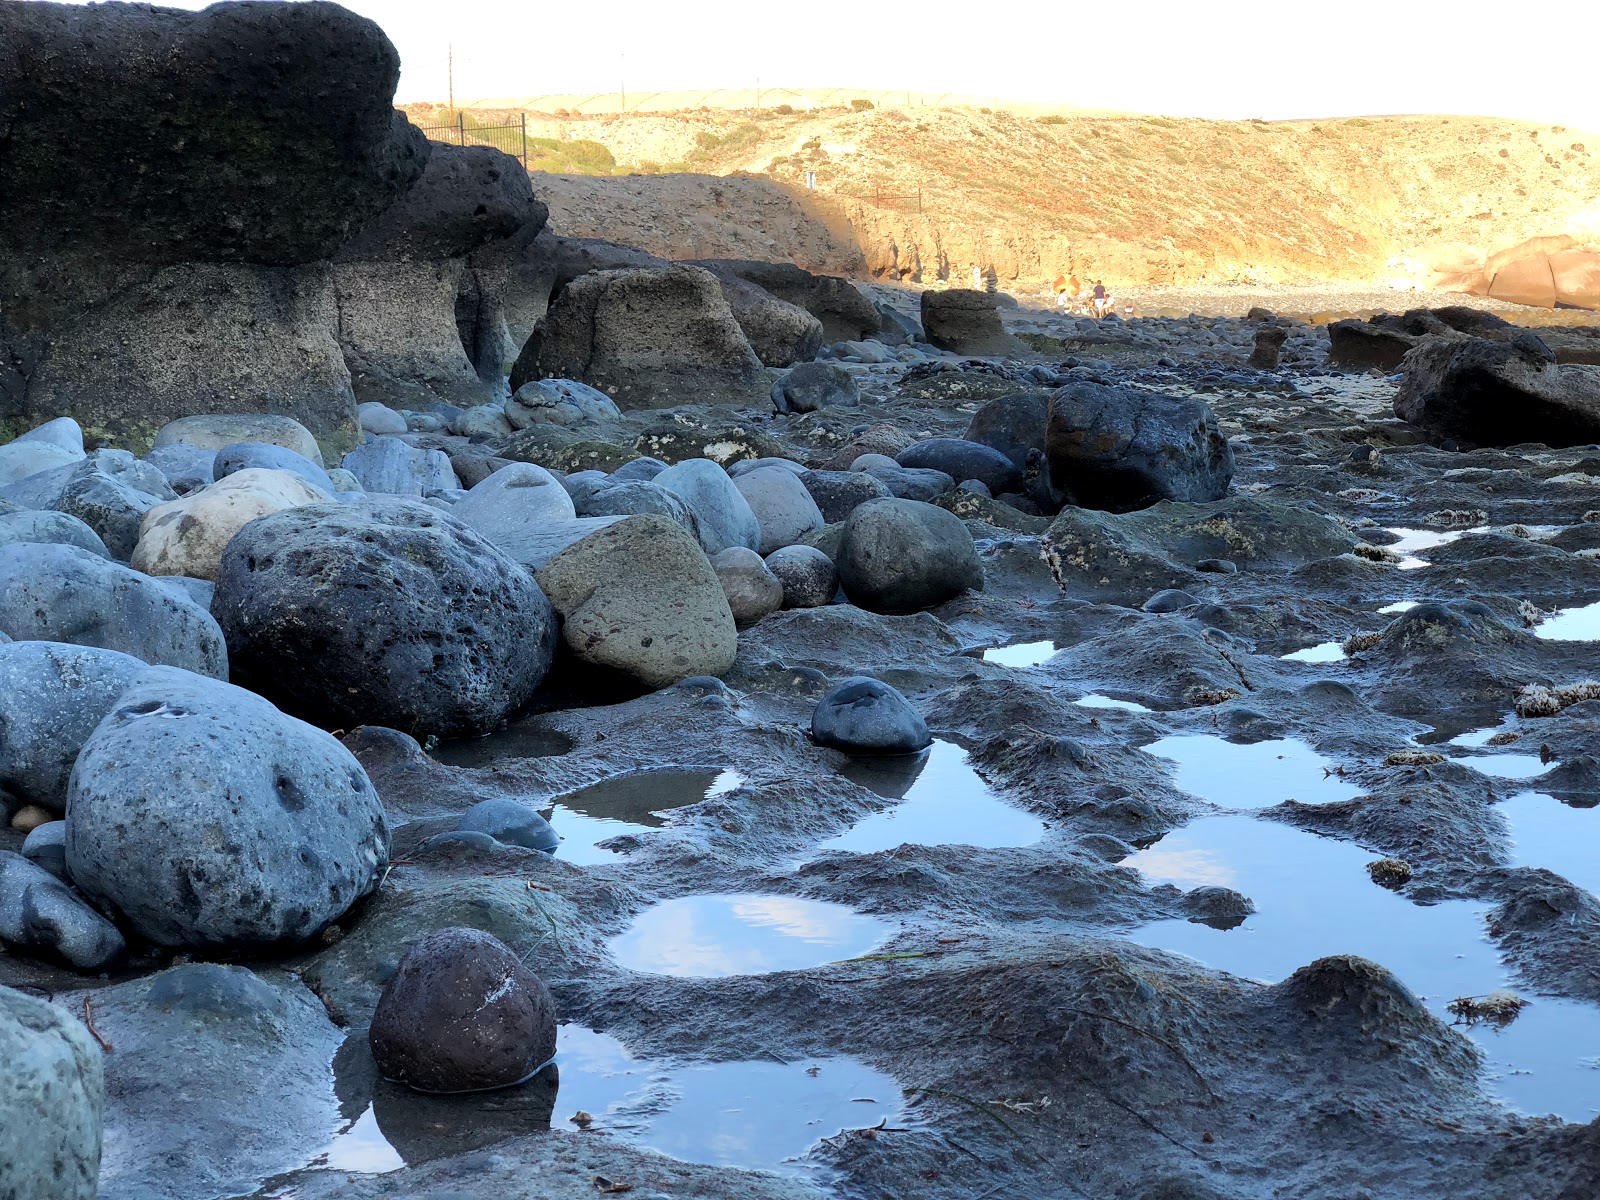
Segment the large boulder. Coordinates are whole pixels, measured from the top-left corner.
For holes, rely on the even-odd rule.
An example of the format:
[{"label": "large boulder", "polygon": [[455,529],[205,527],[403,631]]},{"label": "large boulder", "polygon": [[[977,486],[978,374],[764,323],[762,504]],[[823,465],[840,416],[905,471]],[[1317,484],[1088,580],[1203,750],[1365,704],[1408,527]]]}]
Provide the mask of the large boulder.
[{"label": "large boulder", "polygon": [[234,535],[253,519],[298,506],[330,500],[333,494],[288,471],[251,468],[232,473],[205,488],[149,510],[144,516],[139,540],[129,561],[132,568],[150,575],[173,575],[214,581],[223,550]]},{"label": "large boulder", "polygon": [[1023,347],[1003,331],[996,299],[994,294],[966,289],[950,289],[942,291],[926,290],[921,294],[921,321],[929,342],[937,348],[965,355],[1012,355]]},{"label": "large boulder", "polygon": [[541,467],[525,463],[515,463],[491,474],[475,486],[450,509],[451,515],[515,558],[528,533],[552,522],[573,520],[577,514],[572,499],[557,478]]},{"label": "large boulder", "polygon": [[526,1080],[555,1057],[556,1023],[553,999],[543,982],[500,939],[475,929],[450,928],[428,934],[410,947],[381,995],[369,1031],[369,1044],[378,1069],[385,1077],[427,1093],[458,1093],[508,1087]]},{"label": "large boulder", "polygon": [[73,883],[144,937],[160,945],[239,948],[310,939],[377,886],[388,865],[389,832],[382,804],[360,764],[338,741],[238,687],[159,667],[127,691],[85,743],[71,777],[67,810],[66,862]]},{"label": "large boulder", "polygon": [[822,321],[802,307],[779,298],[760,286],[743,278],[716,260],[695,263],[715,275],[732,313],[763,364],[772,367],[785,367],[813,359],[825,343]]},{"label": "large boulder", "polygon": [[[155,459],[155,452],[170,447],[184,446],[218,453],[241,444],[274,445],[296,453],[320,467],[326,463],[315,435],[304,425],[290,416],[267,413],[205,413],[177,419],[162,427],[156,434],[151,459]],[[212,468],[215,475],[215,459],[213,455]]]},{"label": "large boulder", "polygon": [[740,475],[732,481],[739,494],[743,496],[757,520],[759,532],[759,553],[764,555],[799,542],[806,534],[823,527],[824,521],[820,510],[799,476],[781,466],[768,466]]},{"label": "large boulder", "polygon": [[366,492],[415,497],[439,491],[456,489],[459,483],[447,454],[441,451],[416,448],[395,437],[377,437],[345,456],[341,465],[353,475]]},{"label": "large boulder", "polygon": [[932,740],[926,721],[896,688],[870,677],[851,677],[836,684],[819,700],[813,712],[811,733],[815,743],[853,755],[900,755],[916,753],[926,748]]},{"label": "large boulder", "polygon": [[124,5],[94,7],[40,4],[0,9],[0,42],[9,48],[4,96],[6,151],[0,158],[0,291],[8,297],[0,426],[31,422],[35,415],[73,414],[92,438],[144,448],[159,425],[177,416],[235,406],[297,415],[323,437],[348,444],[355,434],[350,385],[334,336],[335,308],[326,261],[350,235],[401,195],[422,172],[429,145],[389,104],[399,74],[397,53],[375,24],[335,5],[220,4],[199,12]]},{"label": "large boulder", "polygon": [[1404,362],[1404,378],[1393,402],[1396,415],[1436,437],[1446,437],[1477,445],[1503,446],[1535,441],[1550,446],[1574,446],[1600,441],[1600,365],[1558,365],[1553,352],[1533,334],[1524,332],[1507,343],[1479,338],[1453,340],[1429,339],[1412,352]]},{"label": "large boulder", "polygon": [[770,393],[775,410],[780,413],[811,413],[828,406],[853,406],[860,403],[860,391],[854,377],[848,370],[834,363],[804,362],[795,367],[774,383]]},{"label": "large boulder", "polygon": [[753,624],[783,606],[784,584],[768,569],[760,554],[741,546],[725,549],[710,560],[737,624],[743,626]]},{"label": "large boulder", "polygon": [[613,670],[651,688],[660,688],[696,675],[721,676],[732,668],[737,650],[736,624],[718,577],[697,542],[677,524],[663,516],[645,515],[623,518],[564,549],[538,571],[537,578],[563,620],[562,632],[566,645],[580,662]]},{"label": "large boulder", "polygon": [[290,472],[331,497],[337,490],[328,474],[320,464],[297,452],[275,444],[262,442],[240,442],[216,453],[211,460],[213,481],[219,481],[238,472],[251,469]]},{"label": "large boulder", "polygon": [[83,461],[35,474],[0,490],[0,497],[33,509],[58,511],[77,518],[90,527],[112,555],[125,562],[136,544],[144,514],[163,501],[177,497],[160,471],[123,450],[96,451]]},{"label": "large boulder", "polygon": [[528,572],[473,530],[423,503],[386,497],[304,506],[262,518],[245,527],[228,545],[219,568],[213,609],[228,639],[236,681],[274,700],[286,710],[327,725],[380,724],[417,733],[465,733],[486,731],[528,701],[550,666],[556,633],[551,607]]},{"label": "large boulder", "polygon": [[1125,512],[1164,500],[1199,502],[1217,500],[1225,496],[1233,476],[1234,454],[1211,409],[1202,401],[1079,381],[1057,390],[1052,396],[1047,422],[1046,447],[1051,486],[1078,506]]},{"label": "large boulder", "polygon": [[869,501],[857,507],[845,522],[836,563],[844,591],[853,604],[876,612],[895,613],[913,612],[937,606],[969,589],[982,589],[984,582],[983,570],[971,535],[961,520],[945,510],[917,501],[894,498]]},{"label": "large boulder", "polygon": [[985,485],[993,495],[1018,491],[1022,482],[1022,472],[1014,462],[1004,454],[988,445],[960,438],[929,438],[915,443],[900,453],[896,460],[901,466],[913,469],[941,471],[957,481],[976,480]]},{"label": "large boulder", "polygon": [[131,656],[109,650],[44,641],[16,641],[0,644],[0,789],[23,803],[34,804],[57,816],[65,811],[69,778],[82,745],[124,692],[148,669],[147,664]]},{"label": "large boulder", "polygon": [[94,1200],[98,1190],[104,1098],[102,1055],[79,1018],[43,1000],[0,986],[0,1061],[7,1065],[0,1073],[0,1196],[57,1200]]},{"label": "large boulder", "polygon": [[821,323],[824,342],[857,341],[876,334],[881,326],[876,306],[858,289],[843,277],[816,275],[792,263],[726,259],[694,260],[694,264],[710,270],[720,278],[735,277],[753,284],[790,305],[806,310]]},{"label": "large boulder", "polygon": [[584,426],[620,417],[620,411],[612,400],[596,389],[572,380],[543,379],[530,381],[522,385],[506,403],[504,409],[507,421],[516,430],[541,422],[570,427]]},{"label": "large boulder", "polygon": [[20,854],[0,850],[0,944],[51,952],[81,971],[99,971],[121,957],[126,943],[115,926],[78,896],[65,882]]},{"label": "large boulder", "polygon": [[52,641],[119,651],[150,664],[174,666],[219,679],[228,676],[228,654],[221,630],[209,612],[183,593],[153,578],[73,546],[23,543],[0,547],[0,630],[17,641]]},{"label": "large boulder", "polygon": [[1355,319],[1335,321],[1328,326],[1329,345],[1328,364],[1346,370],[1363,371],[1375,369],[1388,373],[1397,371],[1404,357],[1417,343],[1417,337],[1402,330]]},{"label": "large boulder", "polygon": [[52,511],[25,511],[0,514],[0,546],[18,543],[63,544],[72,545],[101,557],[110,558],[110,554],[102,539],[84,522],[68,514]]},{"label": "large boulder", "polygon": [[1570,249],[1552,253],[1548,256],[1557,304],[1600,311],[1600,249]]},{"label": "large boulder", "polygon": [[755,405],[765,400],[771,382],[731,311],[714,276],[696,267],[676,265],[667,268],[603,271],[581,276],[564,289],[519,355],[510,379],[514,391],[530,380],[550,377],[576,379],[608,393],[622,409],[658,408],[682,404]]}]

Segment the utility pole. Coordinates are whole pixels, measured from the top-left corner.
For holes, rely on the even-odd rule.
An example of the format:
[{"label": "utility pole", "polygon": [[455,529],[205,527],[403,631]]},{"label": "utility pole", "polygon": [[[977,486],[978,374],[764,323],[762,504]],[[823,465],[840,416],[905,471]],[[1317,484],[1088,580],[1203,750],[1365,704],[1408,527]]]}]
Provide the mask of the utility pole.
[{"label": "utility pole", "polygon": [[447,43],[447,62],[449,109],[454,114],[453,87],[453,43]]},{"label": "utility pole", "polygon": [[620,53],[619,58],[620,109],[622,113],[626,112],[625,58],[625,53]]},{"label": "utility pole", "polygon": [[755,106],[758,111],[761,109],[761,89],[759,76],[757,76],[755,90]]}]

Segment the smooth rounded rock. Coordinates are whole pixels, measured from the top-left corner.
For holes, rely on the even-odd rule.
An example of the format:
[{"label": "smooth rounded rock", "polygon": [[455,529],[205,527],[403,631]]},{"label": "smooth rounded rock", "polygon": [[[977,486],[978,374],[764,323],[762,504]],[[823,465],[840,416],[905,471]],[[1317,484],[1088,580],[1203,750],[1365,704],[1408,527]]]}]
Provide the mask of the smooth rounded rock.
[{"label": "smooth rounded rock", "polygon": [[23,511],[0,515],[0,546],[22,543],[71,545],[105,559],[111,559],[109,550],[96,532],[81,520],[68,514],[51,511]]},{"label": "smooth rounded rock", "polygon": [[[131,568],[155,576],[171,575],[213,581],[225,547],[241,528],[262,516],[331,499],[331,489],[324,490],[297,473],[272,469],[248,468],[232,472],[207,487],[147,511],[144,517],[139,540],[130,559]],[[286,456],[293,453],[273,446]]]},{"label": "smooth rounded rock", "polygon": [[149,576],[71,546],[20,544],[0,547],[0,628],[16,641],[55,641],[120,651],[151,664],[174,666],[217,678],[228,677],[228,654],[221,630],[208,611]]},{"label": "smooth rounded rock", "polygon": [[154,438],[153,449],[179,443],[217,451],[239,442],[263,442],[279,445],[296,452],[319,465],[325,464],[315,436],[306,427],[290,417],[270,414],[202,414],[177,419],[162,427]]},{"label": "smooth rounded rock", "polygon": [[783,585],[767,568],[760,555],[744,547],[730,547],[712,558],[711,563],[726,596],[736,622],[740,625],[753,624],[782,606],[784,596]]},{"label": "smooth rounded rock", "polygon": [[732,482],[756,516],[760,533],[758,552],[765,555],[783,547],[796,544],[808,533],[821,528],[825,523],[821,511],[799,476],[790,470],[774,465],[738,475]]},{"label": "smooth rounded rock", "polygon": [[129,655],[105,649],[42,641],[17,641],[0,645],[0,789],[23,801],[58,815],[64,812],[71,772],[83,744],[127,689],[149,669],[146,663]]},{"label": "smooth rounded rock", "polygon": [[608,396],[593,387],[571,380],[550,378],[529,381],[521,386],[505,405],[505,416],[514,429],[522,429],[540,421],[562,426],[577,426],[620,417],[620,410]]},{"label": "smooth rounded rock", "polygon": [[525,463],[515,463],[493,473],[470,490],[450,510],[451,515],[502,548],[513,550],[529,527],[552,521],[572,520],[577,514],[572,499],[557,478],[542,467]]},{"label": "smooth rounded rock", "polygon": [[610,474],[615,481],[652,481],[663,471],[667,469],[668,464],[658,458],[645,456],[628,461],[617,468]]},{"label": "smooth rounded rock", "polygon": [[983,588],[983,571],[970,533],[960,519],[942,509],[909,499],[872,500],[855,509],[844,525],[836,563],[843,588],[852,602],[869,610],[888,613],[912,612],[936,606],[968,590]]},{"label": "smooth rounded rock", "polygon": [[364,402],[357,405],[357,416],[360,427],[364,432],[376,435],[393,435],[404,434],[409,430],[406,418],[398,412],[384,404],[376,402]]},{"label": "smooth rounded rock", "polygon": [[17,443],[47,443],[69,451],[81,458],[85,453],[82,428],[77,421],[70,417],[59,417],[44,423],[20,435],[15,439]]},{"label": "smooth rounded rock", "polygon": [[121,957],[126,943],[114,925],[84,902],[65,882],[28,858],[12,852],[0,851],[0,941],[12,946],[53,952],[81,971],[99,971]]},{"label": "smooth rounded rock", "polygon": [[783,590],[782,607],[786,609],[817,607],[831,603],[838,589],[838,573],[832,561],[821,549],[807,545],[794,545],[779,549],[766,557],[766,567],[779,582]]},{"label": "smooth rounded rock", "polygon": [[177,494],[183,495],[208,485],[216,480],[215,465],[218,451],[184,443],[174,443],[151,450],[142,461],[160,471]]},{"label": "smooth rounded rock", "polygon": [[722,467],[708,459],[689,459],[667,468],[656,475],[653,482],[680,497],[696,515],[701,545],[709,556],[731,546],[744,546],[753,550],[758,548],[761,536],[759,522],[746,499]]},{"label": "smooth rounded rock", "polygon": [[925,720],[897,689],[870,677],[852,677],[842,681],[825,693],[812,713],[812,737],[817,744],[857,755],[892,755],[916,753],[929,745],[932,739]]},{"label": "smooth rounded rock", "polygon": [[771,392],[772,403],[778,413],[810,413],[829,406],[852,406],[860,404],[860,390],[851,372],[833,363],[809,362],[799,364],[774,383]]},{"label": "smooth rounded rock", "polygon": [[240,471],[255,469],[290,472],[331,497],[336,489],[323,467],[296,452],[271,443],[243,442],[225,448],[216,454],[213,464],[215,480],[219,481]]},{"label": "smooth rounded rock", "polygon": [[868,473],[885,485],[893,497],[926,502],[952,490],[958,481],[946,472],[930,468],[913,468],[896,466],[886,467],[875,466],[868,469]]},{"label": "smooth rounded rock", "polygon": [[556,1042],[555,1006],[544,983],[499,939],[474,929],[451,928],[421,938],[407,952],[379,1000],[369,1032],[369,1043],[379,1071],[387,1078],[426,1093],[460,1093],[512,1086],[528,1078],[554,1057]]},{"label": "smooth rounded rock", "polygon": [[457,488],[459,483],[447,455],[438,450],[418,450],[395,437],[379,437],[346,454],[340,465],[354,476],[368,493],[418,497],[437,491]]},{"label": "smooth rounded rock", "polygon": [[66,879],[65,850],[65,820],[52,820],[37,826],[27,834],[21,849],[22,856],[57,878]]},{"label": "smooth rounded rock", "polygon": [[891,497],[892,493],[886,484],[864,471],[842,471],[819,470],[806,472],[800,479],[817,505],[826,524],[841,522],[857,507],[868,500]]},{"label": "smooth rounded rock", "polygon": [[36,475],[80,461],[84,456],[81,450],[76,453],[50,442],[31,442],[19,440],[0,446],[0,486],[6,486]]},{"label": "smooth rounded rock", "polygon": [[98,1189],[104,1097],[102,1054],[78,1017],[46,1001],[0,986],[0,1082],[0,1195],[26,1200],[95,1200]]},{"label": "smooth rounded rock", "polygon": [[377,497],[295,508],[253,521],[230,541],[219,568],[213,609],[228,637],[236,680],[292,712],[331,727],[376,723],[419,733],[468,733],[488,730],[529,699],[550,666],[557,631],[550,604],[527,571],[470,528],[429,506],[397,498]]},{"label": "smooth rounded rock", "polygon": [[475,804],[460,816],[458,831],[484,834],[503,844],[553,853],[559,848],[560,839],[546,819],[529,804],[506,797],[497,797]]},{"label": "smooth rounded rock", "polygon": [[930,438],[913,444],[898,455],[897,463],[906,468],[942,471],[956,481],[976,480],[984,484],[993,495],[1018,490],[1022,483],[1022,474],[1017,465],[1003,453],[987,445],[958,438]]},{"label": "smooth rounded rock", "polygon": [[159,667],[128,691],[85,743],[71,778],[67,808],[66,857],[69,876],[87,896],[121,916],[140,935],[160,945],[239,948],[309,939],[376,888],[388,864],[389,832],[384,808],[365,772],[349,751],[329,735],[276,710],[268,701],[234,686]]}]

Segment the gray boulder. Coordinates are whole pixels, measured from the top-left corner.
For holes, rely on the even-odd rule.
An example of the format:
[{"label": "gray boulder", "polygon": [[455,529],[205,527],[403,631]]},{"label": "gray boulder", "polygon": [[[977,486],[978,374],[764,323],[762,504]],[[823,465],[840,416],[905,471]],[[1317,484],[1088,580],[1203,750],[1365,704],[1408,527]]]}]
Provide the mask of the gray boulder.
[{"label": "gray boulder", "polygon": [[952,490],[958,481],[944,471],[926,467],[902,467],[897,464],[885,465],[873,465],[866,468],[866,472],[885,486],[893,497],[926,502]]},{"label": "gray boulder", "polygon": [[892,755],[916,753],[927,747],[932,740],[925,720],[895,688],[870,677],[853,677],[836,684],[823,696],[814,709],[812,720],[812,737],[817,744],[857,755]]},{"label": "gray boulder", "polygon": [[491,474],[450,508],[450,515],[514,556],[529,531],[552,522],[572,520],[577,514],[570,496],[557,478],[543,468],[531,464],[515,463]]},{"label": "gray boulder", "polygon": [[709,270],[716,277],[732,313],[763,364],[774,367],[784,367],[814,358],[824,343],[823,323],[804,308],[781,299],[765,289],[741,277],[716,260],[703,260],[693,264]]},{"label": "gray boulder", "polygon": [[756,517],[759,529],[759,553],[765,556],[782,547],[798,543],[806,534],[822,527],[825,522],[819,508],[799,476],[783,467],[770,466],[742,474],[733,480],[734,486],[743,497]]},{"label": "gray boulder", "polygon": [[759,521],[746,499],[724,469],[709,459],[698,458],[682,461],[656,474],[652,482],[682,499],[696,517],[701,545],[709,556],[731,546],[739,545],[754,550],[761,545],[761,531]]},{"label": "gray boulder", "polygon": [[34,804],[58,815],[64,812],[71,771],[83,744],[120,697],[147,669],[147,664],[129,655],[103,649],[43,641],[16,641],[0,644],[0,788],[23,802]]},{"label": "gray boulder", "polygon": [[714,276],[695,267],[676,265],[667,268],[602,271],[578,277],[562,292],[520,353],[509,380],[515,392],[530,380],[549,378],[576,379],[606,392],[623,409],[659,408],[688,403],[751,406],[766,397],[771,381],[729,309]]},{"label": "gray boulder", "polygon": [[0,515],[0,546],[22,543],[71,545],[102,558],[110,559],[111,555],[99,535],[78,518],[60,512],[27,510]]},{"label": "gray boulder", "polygon": [[1403,381],[1394,399],[1394,414],[1437,438],[1452,438],[1477,446],[1503,446],[1538,442],[1555,448],[1600,442],[1600,366],[1558,364],[1555,355],[1536,335],[1525,332],[1507,342],[1479,338],[1427,339],[1404,359]]},{"label": "gray boulder", "polygon": [[960,519],[944,510],[925,503],[900,499],[872,500],[858,507],[845,522],[839,552],[835,561],[845,593],[854,604],[872,611],[891,613],[913,612],[936,606],[969,589],[983,588],[983,571],[970,533]]},{"label": "gray boulder", "polygon": [[660,459],[648,456],[642,456],[621,465],[611,472],[612,478],[618,481],[651,481],[667,468],[668,464]]},{"label": "gray boulder", "polygon": [[831,603],[838,589],[838,574],[833,562],[822,550],[810,545],[791,545],[775,551],[766,558],[766,567],[782,586],[782,607],[786,609],[817,607]]},{"label": "gray boulder", "polygon": [[677,524],[657,515],[625,517],[564,549],[538,571],[537,579],[563,619],[562,632],[566,645],[580,662],[613,670],[652,688],[661,688],[696,675],[723,676],[733,665],[737,648],[736,624],[719,580],[698,543]]},{"label": "gray boulder", "polygon": [[427,505],[395,498],[374,498],[299,507],[253,521],[232,538],[219,565],[213,609],[230,643],[235,681],[277,701],[285,710],[330,726],[377,724],[425,733],[468,733],[489,729],[528,700],[550,666],[557,631],[549,604],[527,571],[475,531]]},{"label": "gray boulder", "polygon": [[939,470],[956,481],[976,480],[985,485],[993,495],[1017,491],[1022,484],[1022,473],[1009,457],[987,445],[958,438],[929,438],[915,443],[897,455],[897,461],[903,468]]},{"label": "gray boulder", "polygon": [[48,441],[31,441],[19,439],[0,447],[0,486],[6,486],[37,474],[81,461],[84,455],[81,449],[74,453],[66,448]]},{"label": "gray boulder", "polygon": [[260,469],[288,471],[327,493],[330,499],[337,490],[319,462],[314,462],[297,452],[271,443],[241,442],[225,448],[217,453],[213,461],[214,480],[219,480],[243,470]]},{"label": "gray boulder", "polygon": [[863,471],[847,471],[813,470],[801,476],[801,481],[818,506],[825,523],[831,524],[842,521],[857,507],[868,500],[889,497],[893,494],[886,483]]},{"label": "gray boulder", "polygon": [[620,417],[620,409],[607,395],[588,385],[565,379],[535,379],[523,384],[505,405],[506,419],[514,429],[521,429],[541,421],[563,426],[581,426]]},{"label": "gray boulder", "polygon": [[456,1093],[507,1087],[526,1080],[554,1058],[556,1043],[555,1005],[545,986],[500,939],[475,929],[453,928],[431,933],[411,946],[382,993],[368,1034],[372,1053],[382,1075],[423,1092]]},{"label": "gray boulder", "polygon": [[[585,517],[622,516],[652,514],[666,517],[678,524],[698,540],[699,536],[698,520],[686,501],[674,492],[649,481],[609,482],[583,490],[575,502],[578,515]],[[602,477],[610,481],[616,477]]]},{"label": "gray boulder", "polygon": [[65,851],[65,820],[53,820],[36,826],[25,838],[21,851],[24,858],[59,879],[66,880]]},{"label": "gray boulder", "polygon": [[117,650],[152,664],[174,666],[216,678],[228,677],[227,647],[217,623],[206,610],[157,580],[70,545],[16,544],[0,547],[0,629],[17,641],[59,642]]},{"label": "gray boulder", "polygon": [[358,404],[357,409],[359,423],[363,432],[375,435],[398,435],[408,432],[408,425],[405,417],[395,410],[382,403],[369,401]]},{"label": "gray boulder", "polygon": [[772,386],[771,399],[778,413],[810,413],[829,406],[854,406],[860,404],[860,391],[853,374],[836,364],[823,362],[804,362],[790,370]]},{"label": "gray boulder", "polygon": [[1226,495],[1235,468],[1232,450],[1209,406],[1196,399],[1174,397],[1078,381],[1055,391],[1050,402],[1046,445],[1051,485],[1075,506],[1121,512],[1142,508],[1164,500],[1199,502],[1219,500]]},{"label": "gray boulder", "polygon": [[0,1073],[0,1195],[25,1200],[94,1200],[98,1192],[104,1098],[102,1055],[79,1019],[49,1002],[0,986],[0,1061],[7,1065]]},{"label": "gray boulder", "polygon": [[389,830],[382,805],[364,770],[338,741],[240,688],[159,667],[130,689],[85,743],[71,777],[67,810],[66,855],[69,876],[86,895],[122,917],[142,936],[160,945],[238,948],[304,940],[315,935],[377,886],[388,864]]},{"label": "gray boulder", "polygon": [[756,623],[782,606],[784,598],[783,584],[769,571],[759,554],[744,547],[730,547],[713,557],[711,561],[736,623],[742,626]]},{"label": "gray boulder", "polygon": [[173,443],[155,448],[145,455],[143,461],[161,471],[173,490],[180,496],[199,489],[215,481],[215,460],[217,451],[184,443]]},{"label": "gray boulder", "polygon": [[420,497],[436,491],[459,488],[459,483],[447,455],[441,451],[416,449],[397,438],[378,437],[345,455],[340,466],[352,473],[367,493]]},{"label": "gray boulder", "polygon": [[858,289],[843,277],[816,275],[792,263],[729,259],[706,259],[693,262],[722,278],[735,277],[749,282],[785,302],[809,312],[822,324],[824,342],[862,339],[874,335],[881,324],[875,305]]},{"label": "gray boulder", "polygon": [[124,940],[114,925],[86,904],[65,882],[20,854],[0,850],[0,941],[10,946],[53,952],[81,971],[100,971],[120,957],[125,948]]},{"label": "gray boulder", "polygon": [[137,542],[143,515],[155,505],[177,497],[160,471],[122,450],[99,450],[84,461],[37,474],[0,490],[0,496],[28,509],[58,511],[76,517],[89,526],[116,558],[126,562]]},{"label": "gray boulder", "polygon": [[460,816],[457,828],[461,832],[486,834],[502,844],[555,853],[559,847],[560,839],[546,819],[528,803],[508,797],[495,797],[475,804]]},{"label": "gray boulder", "polygon": [[307,427],[289,416],[263,412],[254,414],[222,413],[197,414],[172,421],[160,429],[155,436],[152,452],[174,445],[184,445],[216,452],[240,443],[265,443],[277,445],[296,452],[318,465],[326,465],[317,439]]}]

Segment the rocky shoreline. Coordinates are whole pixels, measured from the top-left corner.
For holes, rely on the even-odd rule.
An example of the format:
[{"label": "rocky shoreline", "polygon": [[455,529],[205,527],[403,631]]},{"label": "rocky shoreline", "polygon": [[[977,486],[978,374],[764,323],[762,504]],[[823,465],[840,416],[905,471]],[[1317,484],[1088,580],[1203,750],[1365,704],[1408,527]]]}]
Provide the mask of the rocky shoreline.
[{"label": "rocky shoreline", "polygon": [[[163,270],[366,292],[288,330],[237,289],[262,336],[231,341],[212,388],[185,375],[216,328],[188,329],[133,253],[76,291],[11,274],[38,302],[0,327],[11,353],[0,448],[0,802],[0,1193],[31,1197],[814,1197],[1579,1200],[1600,1191],[1600,871],[1593,864],[1600,784],[1600,337],[1451,306],[1317,324],[1271,313],[1084,321],[970,292],[863,288],[790,265],[728,260],[668,264],[632,247],[551,236],[534,195],[492,158],[417,143],[370,112],[365,157],[370,213],[337,230],[310,193],[298,263],[252,261],[208,223]],[[332,6],[228,5],[196,14],[36,5],[5,16],[40,46],[87,21],[125,38],[297,39],[312,76],[343,46],[392,89],[377,28]],[[159,329],[181,370],[78,353],[64,375],[52,339],[101,325],[130,340]],[[70,263],[45,188],[4,232],[38,262]],[[181,153],[162,167],[168,196],[200,196],[218,182]],[[318,381],[275,358],[295,337],[328,335]]]}]

